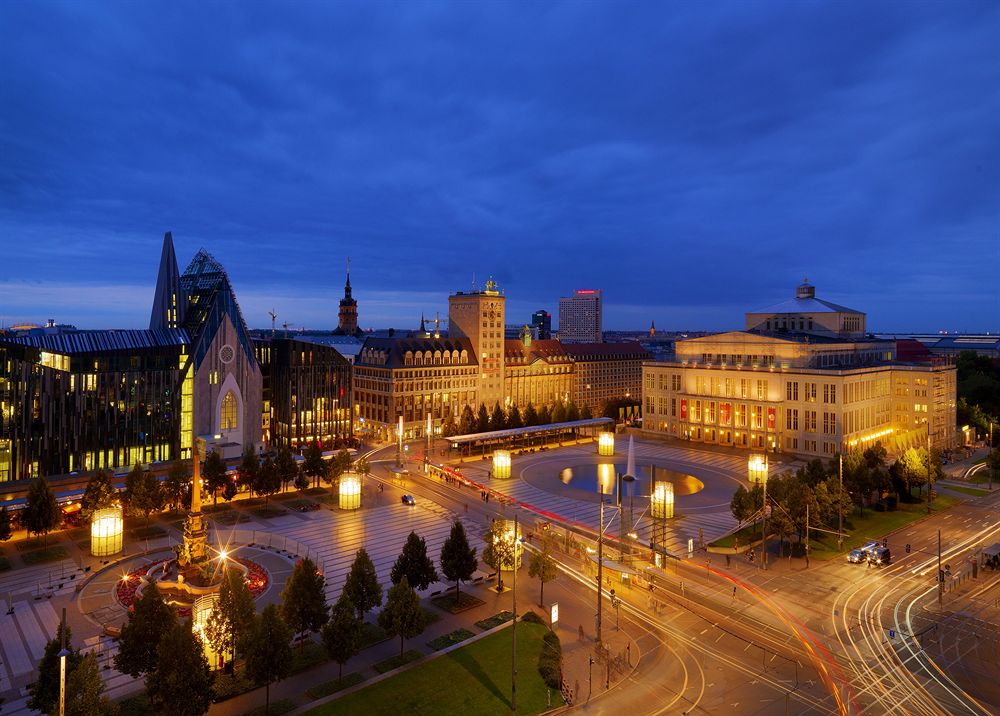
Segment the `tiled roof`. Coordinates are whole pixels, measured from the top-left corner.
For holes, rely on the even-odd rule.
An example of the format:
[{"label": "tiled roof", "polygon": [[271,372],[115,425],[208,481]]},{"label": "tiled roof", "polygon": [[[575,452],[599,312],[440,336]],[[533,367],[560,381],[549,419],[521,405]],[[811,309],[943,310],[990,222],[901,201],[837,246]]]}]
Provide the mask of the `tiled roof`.
[{"label": "tiled roof", "polygon": [[651,356],[636,340],[618,343],[567,343],[562,346],[571,359],[575,361],[631,358],[641,360],[646,360]]},{"label": "tiled roof", "polygon": [[387,353],[387,362],[374,364],[390,368],[405,367],[405,354],[409,351],[413,352],[458,351],[466,351],[467,361],[460,365],[477,365],[478,363],[471,341],[467,338],[458,338],[394,337],[390,338],[370,337],[365,339],[357,361],[357,365],[366,365],[364,358],[369,349]]}]

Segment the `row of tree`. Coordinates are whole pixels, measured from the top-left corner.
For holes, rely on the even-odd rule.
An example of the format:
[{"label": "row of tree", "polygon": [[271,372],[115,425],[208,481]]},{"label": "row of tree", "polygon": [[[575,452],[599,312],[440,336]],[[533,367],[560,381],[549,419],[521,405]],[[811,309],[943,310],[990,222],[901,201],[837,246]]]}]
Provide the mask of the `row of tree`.
[{"label": "row of tree", "polygon": [[[794,473],[770,478],[767,485],[767,497],[771,507],[769,523],[783,540],[791,534],[797,534],[801,540],[805,529],[807,513],[811,525],[835,527],[840,514],[848,515],[855,505],[862,515],[865,507],[894,493],[903,501],[919,501],[912,493],[914,487],[920,489],[943,476],[940,453],[935,449],[909,448],[890,466],[886,466],[887,451],[879,442],[867,449],[851,451],[843,456],[843,490],[841,486],[839,457],[825,463],[817,458]],[[765,493],[760,484],[749,487],[739,486],[731,501],[731,512],[740,523],[760,519]]]},{"label": "row of tree", "polygon": [[531,402],[522,411],[516,404],[506,411],[497,401],[491,412],[483,402],[475,413],[469,404],[465,406],[457,424],[452,415],[447,416],[442,426],[442,437],[458,435],[565,422],[593,418],[592,412],[589,406],[578,407],[573,400],[568,401],[555,401],[551,406],[544,405],[537,409]]}]

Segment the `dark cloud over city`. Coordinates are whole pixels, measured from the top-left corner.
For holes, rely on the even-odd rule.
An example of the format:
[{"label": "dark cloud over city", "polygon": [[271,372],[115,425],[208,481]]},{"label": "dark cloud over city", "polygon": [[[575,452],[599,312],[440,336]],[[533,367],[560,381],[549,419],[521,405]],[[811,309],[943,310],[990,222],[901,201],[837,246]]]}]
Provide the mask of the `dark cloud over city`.
[{"label": "dark cloud over city", "polygon": [[249,324],[263,327],[273,305],[281,323],[333,328],[348,254],[362,326],[415,325],[421,312],[446,311],[446,295],[494,275],[508,294],[508,323],[520,322],[578,288],[603,288],[607,328],[723,328],[740,326],[743,311],[788,298],[804,275],[819,286],[819,296],[866,311],[874,330],[1000,329],[1000,5],[990,2],[456,3],[7,3],[0,5],[0,311],[3,321],[55,319],[88,327],[143,327],[148,317],[163,231],[172,230],[182,266],[203,245],[228,268]]}]

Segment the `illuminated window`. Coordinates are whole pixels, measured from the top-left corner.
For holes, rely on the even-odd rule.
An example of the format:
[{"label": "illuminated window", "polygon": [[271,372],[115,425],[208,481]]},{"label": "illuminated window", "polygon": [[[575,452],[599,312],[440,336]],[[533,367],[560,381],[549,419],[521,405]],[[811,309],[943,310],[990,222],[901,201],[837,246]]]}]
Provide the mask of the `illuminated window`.
[{"label": "illuminated window", "polygon": [[237,425],[237,401],[232,391],[228,391],[223,399],[221,407],[220,422],[221,430],[226,431],[236,429]]}]

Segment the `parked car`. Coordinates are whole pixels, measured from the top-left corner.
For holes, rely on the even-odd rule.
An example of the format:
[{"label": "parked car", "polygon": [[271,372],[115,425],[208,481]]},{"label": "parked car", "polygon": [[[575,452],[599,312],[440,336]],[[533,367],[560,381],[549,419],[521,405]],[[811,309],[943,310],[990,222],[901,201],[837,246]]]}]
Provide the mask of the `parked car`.
[{"label": "parked car", "polygon": [[870,565],[879,566],[884,566],[890,564],[891,560],[890,550],[886,547],[879,547],[869,553],[868,561]]},{"label": "parked car", "polygon": [[869,556],[873,551],[882,547],[881,543],[877,541],[870,541],[861,546],[859,550]]},{"label": "parked car", "polygon": [[868,557],[867,553],[859,549],[853,549],[847,556],[847,562],[854,564],[862,563],[866,561]]},{"label": "parked car", "polygon": [[415,505],[415,500],[414,496],[410,495],[403,495],[401,499],[402,504],[411,505]]}]

